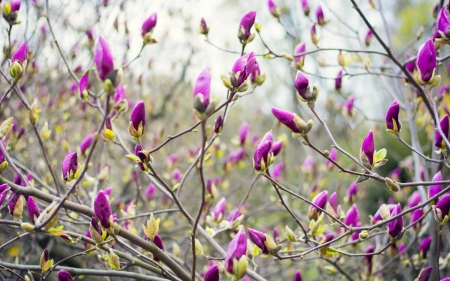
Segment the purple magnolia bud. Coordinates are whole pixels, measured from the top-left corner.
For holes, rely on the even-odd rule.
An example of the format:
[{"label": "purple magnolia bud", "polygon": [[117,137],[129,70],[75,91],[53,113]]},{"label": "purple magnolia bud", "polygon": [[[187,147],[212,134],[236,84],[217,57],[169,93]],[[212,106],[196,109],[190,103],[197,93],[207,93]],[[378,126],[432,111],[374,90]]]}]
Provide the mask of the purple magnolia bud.
[{"label": "purple magnolia bud", "polygon": [[272,112],[275,117],[282,123],[290,129],[295,133],[299,133],[300,132],[294,120],[295,116],[295,114],[288,111],[284,110],[274,107],[272,107]]},{"label": "purple magnolia bud", "polygon": [[447,85],[443,85],[439,92],[439,97],[441,98],[445,96],[443,95],[447,95],[450,94],[450,87]]},{"label": "purple magnolia bud", "polygon": [[277,227],[274,227],[273,232],[273,239],[278,242],[279,240],[280,242],[280,238],[279,233]]},{"label": "purple magnolia bud", "polygon": [[81,143],[80,146],[81,154],[84,155],[87,149],[92,143],[94,140],[94,136],[93,134],[89,134]]},{"label": "purple magnolia bud", "polygon": [[345,218],[345,222],[344,222],[346,225],[355,227],[357,224],[359,220],[359,212],[358,208],[356,204],[353,204],[351,208],[348,210]]},{"label": "purple magnolia bud", "polygon": [[[337,149],[333,147],[329,152],[329,159],[333,160],[335,163],[337,159]],[[333,162],[327,159],[326,164],[327,168],[330,170],[334,168],[335,166]]]},{"label": "purple magnolia bud", "polygon": [[348,116],[353,116],[353,111],[355,99],[356,98],[352,95],[350,95],[347,99],[344,106],[345,107],[345,111]]},{"label": "purple magnolia bud", "polygon": [[[11,58],[11,64],[12,64],[17,61],[21,64],[23,65],[27,59],[28,58],[28,54],[27,41],[24,41],[19,47],[16,51]],[[19,8],[20,6],[20,1],[14,1],[19,3]],[[12,3],[11,4],[12,6]]]},{"label": "purple magnolia bud", "polygon": [[442,281],[450,281],[450,277],[444,277],[446,278],[439,280]]},{"label": "purple magnolia bud", "polygon": [[[445,137],[448,139],[449,131],[449,125],[450,127],[449,119],[448,115],[445,115],[440,121],[440,127]],[[444,149],[446,148],[446,144],[439,131],[437,131],[435,132],[435,136],[436,142],[435,140],[435,145],[437,148]]]},{"label": "purple magnolia bud", "polygon": [[0,187],[0,206],[2,205],[6,197],[8,192],[10,189],[10,187],[6,184],[1,184]]},{"label": "purple magnolia bud", "polygon": [[73,280],[69,272],[65,270],[59,270],[57,275],[58,277],[58,281],[73,281]]},{"label": "purple magnolia bud", "polygon": [[204,281],[218,281],[220,280],[219,269],[218,265],[214,265],[209,268],[204,277]]},{"label": "purple magnolia bud", "polygon": [[257,62],[253,52],[248,53],[242,56],[237,60],[233,66],[232,71],[235,75],[240,75],[237,77],[237,84],[234,86],[238,87],[242,85],[250,75],[252,73],[253,69]]},{"label": "purple magnolia bud", "polygon": [[253,68],[250,77],[250,81],[254,84],[258,85],[262,85],[262,84],[265,80],[265,75],[261,75],[261,72],[259,64],[256,61],[255,64],[253,66]]},{"label": "purple magnolia bud", "polygon": [[130,121],[128,130],[130,135],[135,138],[140,138],[144,133],[145,126],[146,122],[146,117],[145,106],[144,101],[139,101],[135,106],[132,112],[130,117]]},{"label": "purple magnolia bud", "polygon": [[110,47],[108,43],[104,38],[103,36],[99,36],[97,43],[95,47],[94,62],[95,62],[98,73],[99,76],[102,81],[106,81],[108,74],[109,74],[113,71],[114,67],[114,62]]},{"label": "purple magnolia bud", "polygon": [[215,121],[214,128],[214,132],[217,134],[221,133],[221,132],[223,128],[223,119],[222,115],[218,115]]},{"label": "purple magnolia bud", "polygon": [[427,253],[430,247],[432,241],[432,237],[430,236],[426,238],[425,238],[422,242],[419,247],[419,255],[422,259],[426,259]]},{"label": "purple magnolia bud", "polygon": [[[372,225],[377,223],[378,222],[383,220],[381,216],[381,213],[379,208],[378,210],[375,214],[371,220],[371,223]],[[387,206],[389,210],[390,214],[395,209],[397,205],[395,204],[388,204]]]},{"label": "purple magnolia bud", "polygon": [[61,171],[62,173],[62,177],[65,183],[66,182],[75,179],[75,175],[77,171],[78,167],[78,163],[77,154],[76,152],[73,153],[69,150],[63,162]]},{"label": "purple magnolia bud", "polygon": [[416,230],[420,228],[421,226],[421,222],[423,218],[422,217],[424,214],[423,210],[420,208],[421,209],[417,209],[413,211],[412,210],[411,217],[411,224],[413,224],[413,229]]},{"label": "purple magnolia bud", "polygon": [[90,28],[86,30],[86,34],[88,38],[89,42],[93,42],[94,40],[93,34],[93,30]]},{"label": "purple magnolia bud", "polygon": [[278,9],[276,5],[273,1],[274,0],[268,0],[268,7],[270,12],[275,18],[279,18],[280,16],[279,10]]},{"label": "purple magnolia bud", "polygon": [[200,34],[208,35],[209,31],[209,29],[204,18],[202,18],[200,24]]},{"label": "purple magnolia bud", "polygon": [[370,45],[372,38],[373,35],[371,30],[369,29],[366,34],[365,39],[365,45],[368,47]]},{"label": "purple magnolia bud", "polygon": [[100,221],[101,225],[105,228],[109,228],[111,226],[110,217],[112,214],[110,204],[107,195],[101,190],[95,199],[94,204],[94,211],[96,216]]},{"label": "purple magnolia bud", "polygon": [[337,76],[335,80],[335,90],[339,91],[340,89],[341,91],[342,85],[342,80],[343,74],[342,70],[340,70],[337,75]]},{"label": "purple magnolia bud", "polygon": [[234,237],[230,243],[227,249],[227,251],[224,263],[226,271],[230,273],[233,273],[233,262],[234,260],[238,260],[243,256],[246,254],[247,248],[247,238],[244,229],[241,229]]},{"label": "purple magnolia bud", "polygon": [[[403,229],[403,217],[401,216],[389,222],[387,226],[388,228],[388,234],[391,236],[389,237],[395,238],[399,236],[402,233]],[[397,204],[397,205],[391,213],[391,217],[393,217],[401,213],[402,211],[401,205],[399,204]]]},{"label": "purple magnolia bud", "polygon": [[14,0],[10,2],[11,11],[9,12],[13,13],[19,11],[21,5],[21,1],[19,0]]},{"label": "purple magnolia bud", "polygon": [[307,102],[308,100],[307,93],[309,85],[309,82],[307,78],[299,71],[297,71],[297,74],[295,80],[295,87],[300,98],[303,102]]},{"label": "purple magnolia bud", "polygon": [[227,219],[227,221],[231,222],[238,218],[242,215],[241,211],[238,209],[233,209]]},{"label": "purple magnolia bud", "polygon": [[366,256],[363,257],[363,260],[364,262],[367,266],[367,276],[370,276],[372,272],[373,262],[372,264],[373,254],[375,250],[375,247],[373,246],[369,246],[365,251]]},{"label": "purple magnolia bud", "polygon": [[400,105],[399,104],[395,99],[392,104],[390,106],[386,114],[386,121],[387,131],[390,132],[396,133],[400,131],[401,127],[401,123],[399,120]]},{"label": "purple magnolia bud", "polygon": [[421,281],[429,281],[430,276],[433,269],[433,266],[429,266],[421,270],[419,276],[414,280]]},{"label": "purple magnolia bud", "polygon": [[157,13],[154,13],[150,15],[150,17],[145,20],[142,25],[141,32],[141,36],[144,37],[147,33],[152,32],[157,23]]},{"label": "purple magnolia bud", "polygon": [[239,28],[238,37],[242,42],[246,43],[246,41],[250,38],[251,34],[251,28],[253,25],[255,21],[256,15],[256,11],[250,11],[241,19]]},{"label": "purple magnolia bud", "polygon": [[269,250],[266,245],[266,235],[263,233],[259,231],[249,228],[248,231],[249,237],[252,242],[261,250],[263,254],[269,254]]},{"label": "purple magnolia bud", "polygon": [[258,171],[265,171],[265,170],[270,164],[272,156],[270,155],[273,141],[272,131],[269,131],[263,138],[255,150],[253,158],[253,165],[255,170]]},{"label": "purple magnolia bud", "polygon": [[[122,83],[118,83],[120,84],[116,87],[114,94],[114,102],[116,110],[117,110],[120,112],[122,112],[128,109],[128,103],[126,99],[126,95],[125,90]],[[126,108],[123,107],[125,106]]]},{"label": "purple magnolia bud", "polygon": [[[297,45],[294,50],[294,60],[298,68],[302,68],[304,66],[305,56],[306,55],[299,55],[306,52],[306,44],[303,42]],[[297,74],[298,76],[298,73]],[[305,78],[306,80],[306,77]]]},{"label": "purple magnolia bud", "polygon": [[240,125],[239,134],[239,140],[241,145],[243,145],[245,142],[250,128],[247,122],[243,122],[241,126]]},{"label": "purple magnolia bud", "polygon": [[[328,191],[324,190],[318,194],[312,199],[312,203],[313,203],[322,209],[324,209],[326,205],[328,198]],[[311,220],[317,220],[321,212],[319,209],[312,205],[310,205],[308,213],[308,218]]]},{"label": "purple magnolia bud", "polygon": [[276,164],[273,169],[272,174],[273,177],[276,181],[279,180],[280,177],[285,165],[283,162],[279,162],[281,163]]},{"label": "purple magnolia bud", "polygon": [[348,189],[348,199],[349,203],[354,203],[356,202],[356,198],[358,186],[356,183],[352,183]]},{"label": "purple magnolia bud", "polygon": [[315,169],[314,162],[314,158],[310,155],[308,155],[305,159],[302,166],[302,171],[307,174],[309,173],[313,173]]},{"label": "purple magnolia bud", "polygon": [[[163,251],[164,251],[164,247],[163,242],[160,236],[159,235],[155,235],[154,239],[153,240],[154,244],[160,249]],[[160,259],[155,255],[153,258],[155,261],[159,261]]]},{"label": "purple magnolia bud", "polygon": [[[431,185],[429,188],[428,194],[430,199],[431,198],[435,196],[435,195],[442,191],[442,184],[437,184],[435,185]],[[439,172],[435,174],[432,180],[432,182],[440,181],[444,180],[443,179],[441,171],[439,171]],[[439,202],[439,198],[437,198],[436,197],[435,202]]]},{"label": "purple magnolia bud", "polygon": [[416,191],[412,193],[408,200],[408,204],[409,208],[412,208],[418,205],[421,201],[421,196],[420,191]]},{"label": "purple magnolia bud", "polygon": [[87,73],[80,78],[79,87],[79,91],[80,99],[84,101],[88,99],[88,92],[90,87],[89,80],[89,74]]},{"label": "purple magnolia bud", "polygon": [[35,219],[39,217],[40,215],[40,211],[38,206],[36,202],[31,195],[30,197],[29,195],[27,203],[28,213],[33,224],[35,223]]},{"label": "purple magnolia bud", "polygon": [[[302,277],[301,272],[300,270],[297,270],[294,275],[293,281],[302,281]],[[303,0],[305,1],[307,0]]]},{"label": "purple magnolia bud", "polygon": [[397,167],[397,168],[390,172],[390,178],[396,181],[399,181],[402,170],[400,167]]},{"label": "purple magnolia bud", "polygon": [[321,6],[319,6],[316,11],[316,14],[317,22],[320,26],[321,24],[321,26],[326,24],[326,22],[324,18],[324,14],[322,9]]},{"label": "purple magnolia bud", "polygon": [[277,156],[281,151],[283,145],[283,141],[281,140],[279,141],[273,142],[272,147],[272,152],[274,156]]},{"label": "purple magnolia bud", "polygon": [[[436,220],[440,222],[444,221],[445,217],[448,216],[450,217],[450,194],[445,194],[439,201],[434,208],[434,213]],[[1,204],[1,199],[0,202]]]},{"label": "purple magnolia bud", "polygon": [[375,147],[374,146],[374,140],[373,133],[374,132],[370,131],[363,141],[360,154],[361,162],[370,164],[372,166],[373,164]]},{"label": "purple magnolia bud", "polygon": [[433,41],[430,37],[419,49],[417,56],[417,60],[416,64],[419,71],[419,81],[421,84],[425,84],[429,82],[433,79],[436,66],[437,66],[436,61],[436,52]]},{"label": "purple magnolia bud", "polygon": [[[409,62],[405,65],[405,68],[409,71],[407,72],[413,73],[415,69],[416,64],[416,60],[413,60]],[[406,55],[408,60],[413,57],[409,54]]]},{"label": "purple magnolia bud", "polygon": [[[450,17],[446,6],[443,6],[440,11],[436,21],[436,29],[439,34],[441,38],[449,40],[448,39],[450,36],[449,32],[450,28]],[[439,6],[436,7],[439,8]]]},{"label": "purple magnolia bud", "polygon": [[224,217],[225,212],[226,208],[226,199],[223,197],[222,197],[213,210],[212,214],[213,216],[214,221],[219,222],[221,222]]},{"label": "purple magnolia bud", "polygon": [[337,195],[335,191],[329,198],[328,202],[336,214],[341,215],[339,214],[338,213],[338,209],[339,205]]},{"label": "purple magnolia bud", "polygon": [[196,112],[196,114],[200,114],[200,116],[206,112],[209,104],[210,104],[210,94],[211,74],[208,67],[201,72],[196,81],[194,87],[193,91],[194,101],[194,109]]}]

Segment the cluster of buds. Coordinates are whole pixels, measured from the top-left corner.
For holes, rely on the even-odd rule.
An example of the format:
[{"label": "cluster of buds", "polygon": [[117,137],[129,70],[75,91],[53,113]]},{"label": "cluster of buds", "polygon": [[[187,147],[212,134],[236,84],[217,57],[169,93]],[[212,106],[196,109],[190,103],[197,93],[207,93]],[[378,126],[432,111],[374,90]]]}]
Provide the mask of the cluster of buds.
[{"label": "cluster of buds", "polygon": [[17,20],[19,10],[21,5],[21,1],[19,0],[14,0],[9,3],[1,3],[0,6],[2,13],[4,19],[11,25],[17,24],[19,23]]},{"label": "cluster of buds", "polygon": [[315,84],[312,88],[309,86],[309,82],[306,76],[305,76],[299,71],[297,71],[297,74],[295,80],[295,87],[299,95],[300,100],[301,100],[308,103],[308,106],[313,107],[315,101],[317,100],[320,90],[317,84]]},{"label": "cluster of buds", "polygon": [[276,254],[281,248],[283,246],[279,245],[277,246],[273,238],[265,233],[249,228],[248,231],[249,237],[252,242],[256,246],[261,250],[263,254],[267,255],[271,254],[272,255]]},{"label": "cluster of buds", "polygon": [[292,135],[294,138],[298,138],[307,135],[311,129],[313,125],[313,121],[311,119],[307,122],[306,122],[295,113],[294,113],[284,110],[278,108],[272,107],[272,112],[275,117],[292,131]]},{"label": "cluster of buds", "polygon": [[232,71],[228,77],[222,73],[221,77],[222,81],[225,87],[229,89],[231,93],[242,92],[246,91],[249,87],[247,82],[247,78],[251,75],[257,63],[253,52],[248,53],[242,56],[237,60],[233,66]]},{"label": "cluster of buds", "polygon": [[251,27],[254,25],[256,16],[256,11],[250,11],[241,19],[240,24],[238,31],[238,39],[240,40],[241,44],[245,45],[251,42],[252,42],[255,37],[255,33],[251,33]]},{"label": "cluster of buds", "polygon": [[114,89],[121,83],[122,77],[122,68],[114,69],[114,61],[109,44],[104,38],[103,36],[99,36],[98,40],[95,47],[94,60],[97,70],[99,77],[105,84],[105,89],[107,93],[111,95],[114,93]]},{"label": "cluster of buds", "polygon": [[28,52],[27,41],[24,41],[19,47],[16,51],[11,58],[9,62],[10,68],[10,73],[12,77],[16,80],[18,80],[22,77],[25,72],[27,66]]},{"label": "cluster of buds", "polygon": [[144,41],[143,42],[144,45],[157,43],[157,42],[152,36],[153,31],[157,23],[157,13],[153,13],[152,15],[143,22],[141,30],[141,37],[142,35]]},{"label": "cluster of buds", "polygon": [[193,91],[194,101],[193,106],[195,115],[201,120],[202,120],[210,116],[214,111],[218,101],[212,101],[210,96],[211,88],[210,90],[211,78],[211,74],[209,68],[205,68],[200,74],[197,79],[195,83]]},{"label": "cluster of buds", "polygon": [[437,66],[436,55],[436,50],[432,39],[428,39],[424,44],[422,44],[418,51],[416,62],[417,70],[417,80],[420,84],[429,86],[434,87],[439,83],[441,78],[440,75],[435,75],[435,71]]},{"label": "cluster of buds", "polygon": [[227,252],[225,257],[224,266],[226,271],[234,276],[236,280],[240,280],[244,276],[246,272],[248,262],[246,257],[247,247],[247,238],[244,229],[240,229],[234,237],[227,248]]}]

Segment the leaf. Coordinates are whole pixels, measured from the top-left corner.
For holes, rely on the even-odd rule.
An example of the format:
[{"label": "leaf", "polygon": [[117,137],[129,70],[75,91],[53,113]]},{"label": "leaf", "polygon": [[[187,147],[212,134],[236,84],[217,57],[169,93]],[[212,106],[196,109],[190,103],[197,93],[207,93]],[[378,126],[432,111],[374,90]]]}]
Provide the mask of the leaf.
[{"label": "leaf", "polygon": [[382,160],[387,156],[387,150],[383,148],[384,149],[382,149],[378,151],[377,150],[375,154],[374,155],[374,163],[377,163]]},{"label": "leaf", "polygon": [[323,233],[328,226],[329,225],[323,225],[319,227],[313,234],[314,235],[319,235]]},{"label": "leaf", "polygon": [[141,162],[140,158],[138,156],[130,154],[128,154],[125,156],[132,160],[139,162]]}]

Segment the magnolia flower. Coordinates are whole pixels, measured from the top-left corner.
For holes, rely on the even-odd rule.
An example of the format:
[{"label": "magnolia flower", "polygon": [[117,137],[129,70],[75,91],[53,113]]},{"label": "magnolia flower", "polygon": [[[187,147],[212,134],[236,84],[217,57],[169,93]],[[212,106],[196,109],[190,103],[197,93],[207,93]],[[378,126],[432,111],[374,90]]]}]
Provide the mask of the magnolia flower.
[{"label": "magnolia flower", "polygon": [[309,3],[308,5],[308,0],[301,0],[301,3],[303,11],[305,16],[309,16],[310,10]]},{"label": "magnolia flower", "polygon": [[254,38],[256,36],[250,32],[251,28],[253,25],[255,21],[256,15],[256,11],[250,11],[241,19],[239,28],[238,33],[238,37],[242,44],[246,44],[251,42]]},{"label": "magnolia flower", "polygon": [[202,34],[206,36],[208,35],[209,31],[209,27],[208,27],[204,18],[202,18],[200,24],[200,34]]},{"label": "magnolia flower", "polygon": [[278,163],[279,164],[274,165],[272,173],[273,178],[277,181],[278,181],[285,166],[286,165],[282,162]]},{"label": "magnolia flower", "polygon": [[273,107],[272,108],[272,112],[275,117],[292,131],[294,137],[298,137],[306,135],[311,129],[313,125],[313,121],[309,120],[307,123],[297,115],[294,113],[277,108]]},{"label": "magnolia flower", "polygon": [[423,210],[420,208],[413,211],[412,210],[411,217],[411,224],[413,224],[413,229],[416,230],[420,229],[422,220],[423,219],[422,217],[424,214]]},{"label": "magnolia flower", "polygon": [[442,197],[436,205],[434,206],[433,207],[434,214],[437,221],[442,222],[447,218],[447,220],[450,216],[450,194],[446,194],[442,196]]},{"label": "magnolia flower", "polygon": [[211,115],[215,108],[215,103],[210,101],[210,94],[211,74],[209,68],[205,68],[200,74],[197,79],[195,83],[193,92],[194,100],[194,112],[199,119],[202,119]]},{"label": "magnolia flower", "polygon": [[[1,173],[8,167],[8,163],[5,156],[3,154],[1,150],[0,151],[0,173]],[[4,139],[0,140],[0,146],[1,144],[6,151],[6,143]]]},{"label": "magnolia flower", "polygon": [[[163,242],[160,236],[159,235],[155,235],[154,239],[153,240],[154,243],[157,247],[163,251],[164,251],[164,247]],[[155,254],[153,258],[153,259],[158,262],[160,260]]]},{"label": "magnolia flower", "polygon": [[17,80],[20,79],[25,71],[27,65],[28,51],[27,45],[27,41],[24,41],[19,47],[16,51],[11,58],[10,63],[10,72],[11,76]]},{"label": "magnolia flower", "polygon": [[[371,224],[373,225],[382,220],[383,220],[382,216],[381,215],[381,207],[375,214],[372,218],[371,220]],[[397,205],[395,204],[388,204],[386,206],[389,212],[389,214],[395,209]]]},{"label": "magnolia flower", "polygon": [[438,75],[436,76],[434,75],[437,64],[436,61],[436,52],[433,41],[430,37],[419,49],[418,51],[416,63],[419,73],[418,78],[418,82],[423,85],[428,83],[432,87],[436,86],[440,80],[440,76]]},{"label": "magnolia flower", "polygon": [[232,72],[233,72],[235,77],[231,77],[231,82],[232,86],[238,90],[236,91],[245,91],[241,86],[241,90],[239,90],[239,87],[244,84],[246,80],[251,74],[255,65],[257,64],[256,59],[253,52],[244,55],[239,58],[235,63],[232,68]]},{"label": "magnolia flower", "polygon": [[251,241],[261,250],[263,254],[269,254],[274,253],[275,250],[276,252],[277,246],[273,238],[266,234],[262,232],[249,228],[248,231],[249,236]]},{"label": "magnolia flower", "polygon": [[359,220],[359,215],[360,217],[359,211],[356,204],[353,204],[351,208],[347,211],[344,223],[349,226],[351,226],[356,227]]},{"label": "magnolia flower", "polygon": [[214,265],[209,268],[204,277],[204,281],[218,281],[220,280],[219,269],[218,265]]},{"label": "magnolia flower", "polygon": [[419,247],[419,255],[422,259],[426,259],[427,255],[427,253],[431,245],[432,239],[432,237],[430,236],[426,238],[422,241],[422,242]]},{"label": "magnolia flower", "polygon": [[157,14],[156,12],[152,14],[143,22],[141,29],[141,36],[145,38],[147,35],[147,34],[152,32],[155,27],[157,23]]},{"label": "magnolia flower", "polygon": [[133,138],[137,139],[141,137],[144,133],[144,130],[146,122],[146,117],[145,106],[144,101],[139,101],[135,106],[132,112],[130,117],[130,121],[128,129],[129,133]]},{"label": "magnolia flower", "polygon": [[97,195],[94,202],[94,211],[96,216],[100,221],[101,225],[105,228],[109,228],[111,225],[111,221],[110,217],[112,216],[112,213],[109,201],[107,196],[102,189]]},{"label": "magnolia flower", "polygon": [[[374,139],[372,131],[370,131],[363,141],[361,148],[360,154],[361,162],[366,163],[368,163],[371,167],[374,163],[374,156],[375,150],[374,143]],[[364,165],[367,166],[367,164]]]},{"label": "magnolia flower", "polygon": [[[408,71],[408,72],[413,73],[415,69],[416,64],[416,60],[415,59],[411,61],[406,64],[405,67]],[[406,55],[408,60],[412,58],[413,57],[409,54]]]},{"label": "magnolia flower", "polygon": [[63,162],[61,170],[62,174],[62,177],[65,183],[66,182],[76,179],[76,175],[78,168],[78,164],[77,153],[75,152],[73,153],[69,150]]},{"label": "magnolia flower", "polygon": [[264,82],[266,78],[265,74],[262,74],[261,76],[261,72],[259,64],[256,62],[255,61],[250,77],[250,81],[251,81],[253,85],[258,86],[262,85]]},{"label": "magnolia flower", "polygon": [[73,280],[69,272],[65,270],[59,270],[57,275],[58,277],[58,281],[71,281]]},{"label": "magnolia flower", "polygon": [[40,216],[40,211],[38,206],[36,202],[31,195],[30,197],[29,195],[27,202],[28,213],[30,217],[32,223],[34,224],[36,219]]},{"label": "magnolia flower", "polygon": [[302,281],[302,277],[301,272],[300,270],[297,270],[294,275],[293,281]]},{"label": "magnolia flower", "polygon": [[436,29],[438,33],[441,40],[447,43],[450,41],[450,32],[449,34],[450,28],[450,17],[447,8],[447,6],[443,6],[440,10],[439,14],[436,21]]},{"label": "magnolia flower", "polygon": [[88,92],[90,87],[89,78],[89,72],[87,72],[80,78],[79,87],[79,91],[80,99],[83,101],[87,101],[89,94]]},{"label": "magnolia flower", "polygon": [[294,50],[294,57],[295,65],[296,65],[298,69],[300,69],[304,66],[305,56],[306,55],[299,55],[306,52],[306,44],[303,42],[297,45]]},{"label": "magnolia flower", "polygon": [[[333,162],[331,160],[333,160],[335,163],[337,160],[337,149],[333,147],[329,152],[329,156],[326,162],[326,167],[330,170],[334,168],[335,166]],[[330,160],[328,159],[332,159]]]},{"label": "magnolia flower", "polygon": [[95,62],[98,74],[101,80],[104,81],[108,79],[108,75],[114,70],[114,63],[112,54],[108,43],[104,38],[103,36],[99,36],[97,43],[95,47],[94,62]]},{"label": "magnolia flower", "polygon": [[271,150],[272,150],[273,156],[277,156],[281,151],[283,145],[283,141],[281,140],[279,141],[273,142]]},{"label": "magnolia flower", "polygon": [[275,18],[279,18],[280,16],[279,10],[278,9],[276,5],[273,1],[274,0],[268,0],[268,7],[270,12]]},{"label": "magnolia flower", "polygon": [[421,196],[420,191],[414,191],[410,196],[408,200],[408,204],[409,208],[412,208],[418,205],[421,201]]},{"label": "magnolia flower", "polygon": [[[436,184],[430,186],[428,192],[429,198],[431,198],[438,194],[438,193],[442,191],[442,184]],[[432,181],[433,182],[438,182],[443,180],[442,174],[440,170],[439,172],[434,175]],[[439,200],[439,198],[437,198],[433,201],[438,202]]]},{"label": "magnolia flower", "polygon": [[349,203],[355,203],[356,201],[356,197],[358,186],[356,183],[352,183],[348,189],[347,196]]},{"label": "magnolia flower", "polygon": [[345,108],[345,113],[350,117],[354,116],[353,115],[353,111],[355,99],[355,96],[351,95],[347,98],[347,99],[344,106]]},{"label": "magnolia flower", "polygon": [[386,114],[386,121],[387,131],[392,133],[396,133],[400,131],[401,127],[401,123],[399,120],[400,105],[399,104],[395,99],[394,101],[390,106]]},{"label": "magnolia flower", "polygon": [[6,199],[7,194],[11,188],[7,185],[9,184],[1,184],[0,187],[0,206],[4,203],[5,197]]},{"label": "magnolia flower", "polygon": [[114,95],[114,106],[116,110],[120,113],[125,112],[128,110],[128,102],[126,98],[126,95],[125,90],[122,83],[119,83],[115,90]]},{"label": "magnolia flower", "polygon": [[[318,249],[319,252],[322,257],[327,258],[332,258],[333,256],[332,254],[328,253],[329,245],[329,244],[327,245],[322,247]],[[319,245],[321,245],[329,242],[333,240],[334,236],[334,234],[327,234],[320,240]]]},{"label": "magnolia flower", "polygon": [[307,93],[309,86],[309,82],[307,78],[299,71],[297,71],[297,74],[295,80],[295,87],[300,98],[303,102],[307,102],[308,100]]},{"label": "magnolia flower", "polygon": [[319,41],[319,39],[317,37],[316,23],[313,23],[313,24],[310,30],[310,35],[312,43],[317,46],[317,45]]},{"label": "magnolia flower", "polygon": [[[227,248],[227,252],[225,258],[224,264],[226,271],[230,273],[234,273],[237,268],[234,267],[234,263],[239,266],[241,258],[246,261],[245,255],[247,250],[247,238],[244,229],[240,229],[234,237]],[[246,272],[244,270],[243,274]]]},{"label": "magnolia flower", "polygon": [[145,195],[147,199],[152,199],[155,195],[156,187],[155,185],[151,183],[147,188],[145,192]]},{"label": "magnolia flower", "polygon": [[215,121],[214,126],[214,132],[217,134],[221,133],[221,132],[223,128],[223,119],[222,115],[218,115]]},{"label": "magnolia flower", "polygon": [[[314,203],[314,204],[322,209],[325,209],[328,198],[328,191],[324,190],[318,194],[312,199],[312,203]],[[310,205],[308,213],[308,218],[311,220],[317,220],[321,212],[318,208],[312,205]]]},{"label": "magnolia flower", "polygon": [[428,281],[430,277],[431,273],[433,269],[433,266],[429,266],[421,270],[419,276],[414,280],[421,281]]},{"label": "magnolia flower", "polygon": [[375,250],[375,247],[373,246],[369,246],[365,251],[366,256],[363,257],[363,260],[364,262],[367,266],[366,272],[366,276],[370,276],[372,272],[372,268],[373,266],[372,262],[373,254]]},{"label": "magnolia flower", "polygon": [[254,151],[253,162],[254,169],[259,172],[264,172],[269,165],[270,165],[273,160],[273,154],[271,151],[273,140],[272,131],[269,131],[263,138]]},{"label": "magnolia flower", "polygon": [[[449,119],[448,115],[445,115],[440,121],[440,127],[444,136],[448,139],[450,123],[449,124]],[[438,130],[436,130],[435,135],[435,146],[440,149],[442,150],[446,150],[446,145],[445,141]]]},{"label": "magnolia flower", "polygon": [[[391,221],[387,224],[388,229],[388,233],[391,238],[397,239],[401,238],[400,234],[402,234],[403,230],[403,217],[401,216]],[[393,217],[401,213],[402,209],[400,204],[397,204],[397,205],[393,210],[391,213],[391,217]]]}]

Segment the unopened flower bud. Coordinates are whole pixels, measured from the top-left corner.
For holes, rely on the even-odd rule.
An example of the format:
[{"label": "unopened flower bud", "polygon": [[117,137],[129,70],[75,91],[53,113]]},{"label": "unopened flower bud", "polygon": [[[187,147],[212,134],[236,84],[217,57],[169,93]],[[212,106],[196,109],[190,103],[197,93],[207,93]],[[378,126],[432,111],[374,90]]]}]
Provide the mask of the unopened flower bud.
[{"label": "unopened flower bud", "polygon": [[3,139],[11,130],[14,125],[13,121],[13,117],[11,117],[2,122],[2,124],[0,126],[0,139]]}]

